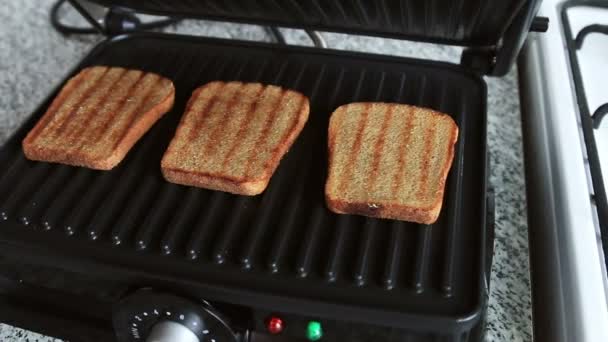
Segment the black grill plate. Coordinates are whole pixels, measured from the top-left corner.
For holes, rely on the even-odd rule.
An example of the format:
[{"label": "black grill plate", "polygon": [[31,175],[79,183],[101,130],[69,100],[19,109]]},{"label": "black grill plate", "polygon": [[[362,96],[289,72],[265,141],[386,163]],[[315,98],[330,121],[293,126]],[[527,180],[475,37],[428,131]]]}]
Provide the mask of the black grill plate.
[{"label": "black grill plate", "polygon": [[[114,277],[122,276],[139,287],[161,281],[204,287],[208,299],[334,319],[427,329],[465,330],[478,322],[485,299],[485,253],[486,88],[482,79],[449,64],[304,48],[166,35],[145,34],[116,37],[97,46],[79,67],[101,65],[132,67],[156,72],[174,80],[177,90],[175,108],[151,129],[117,168],[109,172],[25,160],[20,142],[49,104],[48,100],[0,151],[0,240],[2,253],[31,258],[56,265]],[[455,160],[448,180],[444,205],[439,221],[432,226],[335,214],[326,209],[323,192],[327,166],[326,145],[328,118],[337,106],[354,101],[387,101],[425,106],[452,114],[461,129]],[[310,121],[275,173],[267,190],[260,196],[246,197],[174,185],[163,180],[159,163],[193,89],[210,80],[262,81],[296,89],[311,97]]]}]

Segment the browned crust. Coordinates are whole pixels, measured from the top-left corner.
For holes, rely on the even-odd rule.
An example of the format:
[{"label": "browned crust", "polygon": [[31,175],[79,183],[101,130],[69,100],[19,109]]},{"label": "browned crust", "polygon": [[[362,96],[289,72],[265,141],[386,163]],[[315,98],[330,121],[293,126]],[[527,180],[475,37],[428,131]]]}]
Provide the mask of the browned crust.
[{"label": "browned crust", "polygon": [[[351,202],[338,198],[332,196],[329,175],[325,187],[325,194],[327,207],[332,211],[339,214],[354,214],[377,218],[383,218],[414,222],[424,224],[432,224],[436,222],[439,216],[442,207],[445,190],[445,185],[449,171],[452,165],[455,153],[455,144],[457,140],[459,132],[458,126],[450,116],[427,108],[430,115],[434,115],[449,119],[452,123],[451,138],[448,152],[448,158],[441,169],[441,173],[439,190],[434,202],[430,206],[424,207],[418,207],[388,202],[388,203],[377,202],[371,203]],[[328,169],[331,170],[334,157],[335,132],[330,124],[328,131]],[[341,106],[333,112],[337,113],[342,107],[355,104],[356,103],[352,103]],[[394,104],[377,102],[380,104],[392,105]]]},{"label": "browned crust", "polygon": [[[239,178],[232,177],[219,173],[212,174],[204,172],[185,170],[170,166],[167,160],[169,154],[174,153],[173,148],[175,137],[174,137],[161,162],[161,171],[166,180],[173,183],[210,189],[241,195],[253,196],[261,193],[266,189],[271,177],[278,166],[283,157],[299,135],[304,127],[308,119],[310,107],[308,99],[305,95],[290,89],[289,91],[297,94],[301,99],[300,109],[296,119],[286,135],[274,149],[271,158],[265,165],[264,170],[261,176],[257,178],[248,177],[248,172],[245,177]],[[188,103],[185,113],[187,113],[195,101],[199,94],[204,88],[216,83],[223,83],[225,82],[216,81],[206,84],[196,89],[193,93]],[[176,137],[181,129],[185,120],[185,114],[181,120],[176,132]]]},{"label": "browned crust", "polygon": [[233,178],[218,174],[212,174],[201,172],[194,172],[165,167],[161,167],[162,174],[167,181],[178,184],[198,187],[227,192],[235,194],[252,196],[261,193],[267,186],[269,179],[253,180],[246,180]]},{"label": "browned crust", "polygon": [[351,203],[338,199],[332,199],[326,193],[326,200],[328,208],[332,211],[339,214],[353,214],[366,216],[370,217],[392,219],[427,224],[435,223],[441,210],[442,201],[443,197],[436,203],[432,206],[425,208],[415,207],[390,203]]},{"label": "browned crust", "polygon": [[[169,80],[168,84],[171,88],[167,96],[160,103],[141,115],[127,129],[125,133],[117,143],[109,156],[102,159],[95,158],[85,153],[70,153],[66,155],[63,150],[56,150],[48,147],[38,148],[33,143],[36,137],[45,126],[63,101],[71,94],[88,72],[90,68],[87,68],[71,79],[68,82],[43,116],[22,142],[22,146],[25,156],[31,160],[62,163],[76,166],[80,166],[100,170],[110,170],[120,163],[125,156],[135,143],[167,112],[173,107],[175,91],[173,83]],[[163,78],[159,76],[159,83]]]}]

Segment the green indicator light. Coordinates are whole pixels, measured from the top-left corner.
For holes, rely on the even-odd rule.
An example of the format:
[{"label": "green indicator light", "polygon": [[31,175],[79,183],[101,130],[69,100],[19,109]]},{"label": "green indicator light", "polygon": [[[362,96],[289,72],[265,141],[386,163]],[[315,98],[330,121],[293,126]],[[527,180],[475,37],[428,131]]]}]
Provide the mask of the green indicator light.
[{"label": "green indicator light", "polygon": [[322,338],[323,334],[323,331],[320,323],[316,321],[310,321],[308,324],[306,334],[307,338],[311,341],[316,341]]}]

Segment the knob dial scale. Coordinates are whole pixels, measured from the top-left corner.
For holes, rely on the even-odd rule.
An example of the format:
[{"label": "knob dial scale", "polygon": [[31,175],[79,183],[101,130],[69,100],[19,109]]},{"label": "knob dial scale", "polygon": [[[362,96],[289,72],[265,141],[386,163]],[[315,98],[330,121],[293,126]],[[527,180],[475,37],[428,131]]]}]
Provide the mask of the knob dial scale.
[{"label": "knob dial scale", "polygon": [[166,293],[154,291],[149,289],[140,290],[121,301],[114,311],[113,318],[113,324],[119,342],[228,342],[237,341],[236,335],[230,327],[226,319],[206,302],[202,301],[197,301]]}]

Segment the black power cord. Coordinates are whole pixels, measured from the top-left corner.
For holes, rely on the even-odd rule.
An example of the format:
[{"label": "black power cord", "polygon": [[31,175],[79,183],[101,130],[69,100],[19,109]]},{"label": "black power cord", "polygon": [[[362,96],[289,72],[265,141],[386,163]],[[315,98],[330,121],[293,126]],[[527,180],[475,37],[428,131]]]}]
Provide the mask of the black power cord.
[{"label": "black power cord", "polygon": [[274,40],[274,42],[279,44],[281,45],[285,45],[287,44],[285,38],[281,32],[277,27],[273,26],[268,26],[267,28],[266,26],[267,33],[271,35],[271,36]]},{"label": "black power cord", "polygon": [[50,12],[50,18],[51,24],[55,30],[59,32],[64,35],[71,34],[94,34],[99,33],[97,30],[91,27],[77,27],[64,24],[60,22],[59,17],[59,11],[66,1],[67,0],[58,0],[52,5]]},{"label": "black power cord", "polygon": [[[130,31],[139,30],[148,30],[161,28],[178,23],[181,19],[169,18],[150,22],[142,23],[134,13],[120,8],[111,8],[107,13],[104,19],[106,33],[111,34],[118,34]],[[93,27],[78,27],[65,24],[60,21],[59,16],[59,12],[61,8],[68,0],[58,0],[53,5],[50,12],[50,21],[54,29],[64,35],[75,34],[98,34],[102,32]]]},{"label": "black power cord", "polygon": [[[287,45],[286,39],[278,27],[272,26],[267,26],[266,29],[267,33],[272,37],[275,43],[282,45]],[[327,44],[321,33],[311,30],[306,29],[305,31],[313,43],[315,47],[323,48],[327,48]]]}]

